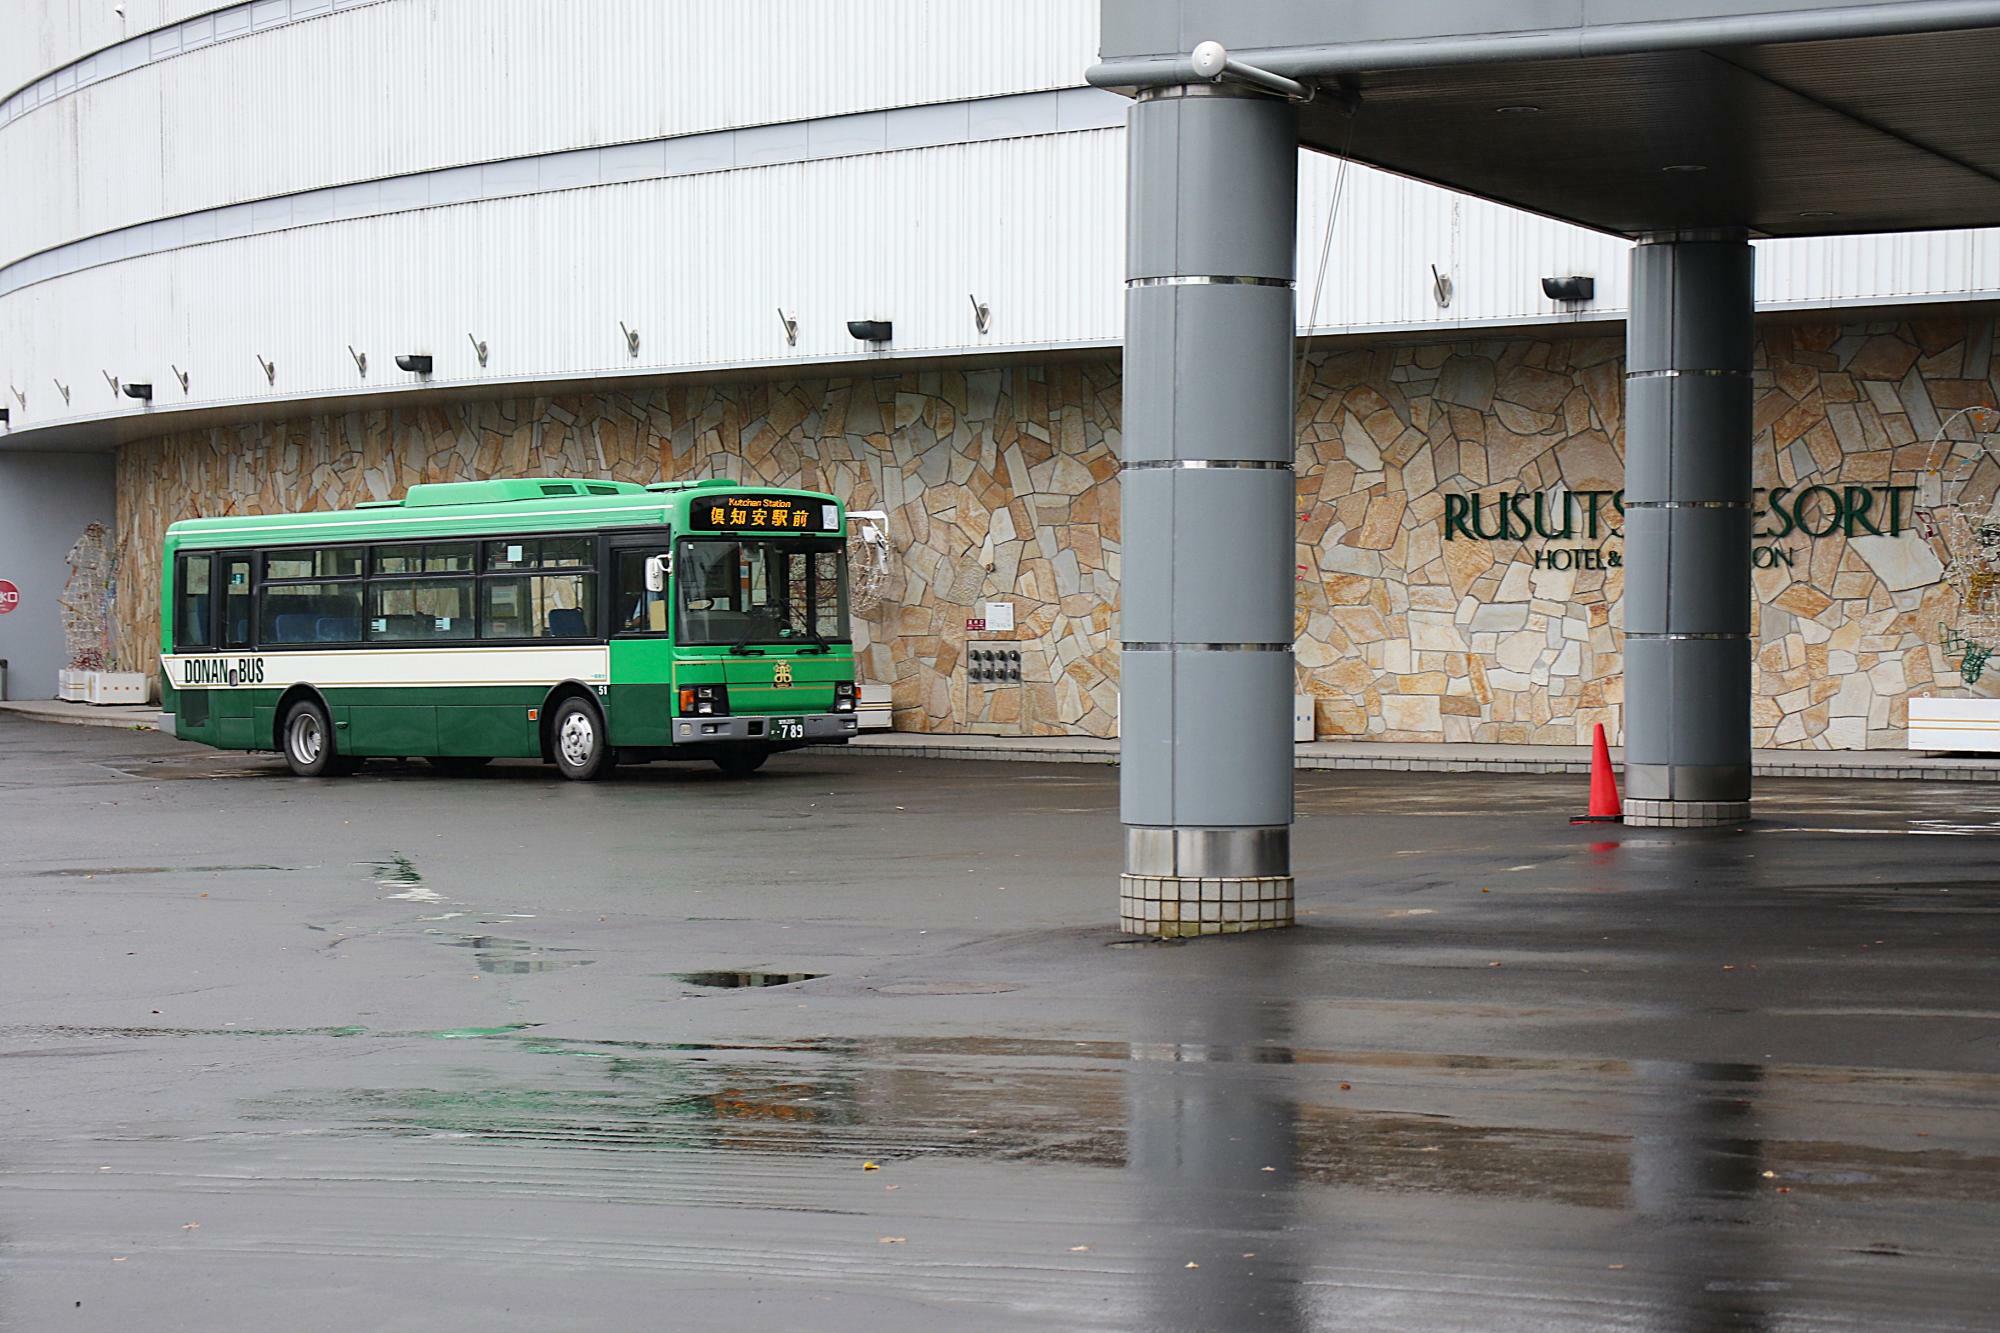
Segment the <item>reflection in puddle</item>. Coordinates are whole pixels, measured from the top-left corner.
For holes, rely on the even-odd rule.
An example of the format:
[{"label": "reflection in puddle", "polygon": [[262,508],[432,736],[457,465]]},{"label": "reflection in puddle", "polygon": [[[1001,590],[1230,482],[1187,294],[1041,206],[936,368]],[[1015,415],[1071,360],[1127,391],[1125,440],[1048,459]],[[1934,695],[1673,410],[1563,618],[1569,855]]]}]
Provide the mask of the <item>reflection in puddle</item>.
[{"label": "reflection in puddle", "polygon": [[457,937],[441,941],[449,947],[469,948],[474,951],[475,964],[481,972],[503,974],[523,974],[544,972],[591,964],[596,960],[585,958],[563,958],[553,956],[580,952],[573,949],[537,946],[520,939],[480,935]]},{"label": "reflection in puddle", "polygon": [[374,882],[380,887],[400,890],[387,895],[391,899],[426,902],[443,902],[443,896],[427,887],[412,861],[401,853],[391,852],[386,860],[367,864],[373,873]]},{"label": "reflection in puddle", "polygon": [[[890,1161],[951,1157],[1128,1171],[1164,1217],[1185,1194],[1188,1221],[1232,1215],[1269,1275],[1305,1262],[1286,1252],[1288,1193],[1315,1187],[1388,1194],[1533,1201],[1618,1214],[1694,1236],[1717,1224],[1735,1237],[1779,1196],[1897,1200],[1900,1206],[1980,1206],[2000,1193],[2000,1158],[1926,1146],[1904,1149],[1847,1141],[1766,1140],[1756,1130],[1759,1105],[1771,1096],[1772,1071],[1753,1064],[1682,1064],[1293,1047],[1287,1022],[1268,1028],[1224,1022],[1191,1034],[1212,1040],[1140,1042],[935,1037],[819,1038],[759,1043],[599,1041],[495,1029],[376,1035],[487,1038],[523,1055],[560,1061],[577,1076],[554,1087],[526,1068],[461,1084],[302,1089],[249,1102],[252,1118],[341,1126],[349,1132],[445,1136],[504,1146],[607,1147]],[[1526,1123],[1466,1113],[1489,1097],[1594,1085],[1636,1098],[1619,1124]],[[1684,1306],[1761,1319],[1738,1285],[1729,1301],[1699,1294],[1702,1282],[1753,1284],[1770,1279],[1769,1256],[1752,1247],[1698,1256],[1674,1298]],[[1823,1096],[1830,1081],[1862,1097],[1906,1082],[1906,1072],[1805,1068],[1782,1073],[1786,1101]]]},{"label": "reflection in puddle", "polygon": [[705,970],[672,974],[675,979],[703,988],[720,989],[752,988],[790,985],[821,978],[826,974],[751,970]]}]

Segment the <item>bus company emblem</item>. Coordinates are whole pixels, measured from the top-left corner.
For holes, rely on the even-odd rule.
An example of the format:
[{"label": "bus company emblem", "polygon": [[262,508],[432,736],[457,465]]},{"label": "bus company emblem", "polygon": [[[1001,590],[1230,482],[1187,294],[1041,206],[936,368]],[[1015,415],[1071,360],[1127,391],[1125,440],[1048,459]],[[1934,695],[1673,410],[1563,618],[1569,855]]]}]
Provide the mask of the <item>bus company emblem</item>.
[{"label": "bus company emblem", "polygon": [[260,657],[235,659],[219,658],[195,658],[182,661],[182,686],[234,686],[262,684],[265,679],[265,661]]},{"label": "bus company emblem", "polygon": [[783,688],[792,686],[793,678],[790,664],[786,662],[779,662],[774,668],[773,686]]}]

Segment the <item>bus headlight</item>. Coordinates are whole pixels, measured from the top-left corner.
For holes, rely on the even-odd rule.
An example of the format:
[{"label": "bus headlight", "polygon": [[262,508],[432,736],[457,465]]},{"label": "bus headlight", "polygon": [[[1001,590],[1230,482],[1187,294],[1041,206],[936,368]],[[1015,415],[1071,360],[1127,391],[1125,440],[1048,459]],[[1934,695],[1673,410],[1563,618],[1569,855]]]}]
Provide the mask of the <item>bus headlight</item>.
[{"label": "bus headlight", "polygon": [[855,683],[851,681],[840,681],[835,683],[832,712],[855,712],[857,704],[857,692]]},{"label": "bus headlight", "polygon": [[727,715],[729,711],[726,686],[719,684],[705,684],[680,688],[678,693],[679,711],[680,716],[702,716]]}]

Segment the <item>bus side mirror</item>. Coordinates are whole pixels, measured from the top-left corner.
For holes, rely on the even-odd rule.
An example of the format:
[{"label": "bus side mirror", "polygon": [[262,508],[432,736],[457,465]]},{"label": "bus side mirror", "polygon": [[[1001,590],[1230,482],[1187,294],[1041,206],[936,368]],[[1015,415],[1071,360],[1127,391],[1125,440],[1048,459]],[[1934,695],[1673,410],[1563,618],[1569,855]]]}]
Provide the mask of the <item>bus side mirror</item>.
[{"label": "bus side mirror", "polygon": [[663,592],[666,587],[666,580],[671,568],[671,559],[669,555],[662,554],[648,557],[645,567],[645,585],[648,592],[657,593]]}]

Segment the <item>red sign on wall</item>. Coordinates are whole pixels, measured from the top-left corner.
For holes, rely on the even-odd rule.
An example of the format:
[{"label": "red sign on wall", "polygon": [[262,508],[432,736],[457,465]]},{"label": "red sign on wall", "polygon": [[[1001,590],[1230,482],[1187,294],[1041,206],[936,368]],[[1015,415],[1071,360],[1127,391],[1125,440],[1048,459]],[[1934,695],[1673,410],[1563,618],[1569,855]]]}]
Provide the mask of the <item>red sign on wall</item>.
[{"label": "red sign on wall", "polygon": [[0,614],[4,614],[15,610],[20,600],[19,589],[10,581],[0,578]]}]

